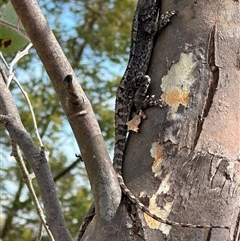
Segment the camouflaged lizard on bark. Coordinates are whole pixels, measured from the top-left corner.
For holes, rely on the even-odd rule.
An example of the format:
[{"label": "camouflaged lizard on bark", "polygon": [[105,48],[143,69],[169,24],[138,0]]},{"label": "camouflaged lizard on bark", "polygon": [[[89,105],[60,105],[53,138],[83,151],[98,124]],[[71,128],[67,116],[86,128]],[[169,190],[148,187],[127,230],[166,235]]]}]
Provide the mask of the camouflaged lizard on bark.
[{"label": "camouflaged lizard on bark", "polygon": [[131,111],[135,110],[138,113],[150,106],[154,106],[159,104],[159,100],[154,100],[146,95],[147,90],[150,83],[150,77],[146,75],[152,51],[154,38],[157,31],[158,31],[167,25],[173,15],[175,15],[175,11],[165,13],[167,14],[160,15],[160,8],[161,0],[139,0],[136,9],[133,21],[132,29],[131,44],[129,60],[126,70],[117,90],[115,113],[115,139],[114,158],[113,163],[122,191],[127,197],[132,202],[141,210],[151,217],[160,222],[174,226],[200,228],[229,228],[224,226],[198,225],[180,223],[163,219],[151,213],[131,192],[125,185],[122,175],[122,170],[125,144],[127,137],[128,128],[126,123],[130,120]]}]

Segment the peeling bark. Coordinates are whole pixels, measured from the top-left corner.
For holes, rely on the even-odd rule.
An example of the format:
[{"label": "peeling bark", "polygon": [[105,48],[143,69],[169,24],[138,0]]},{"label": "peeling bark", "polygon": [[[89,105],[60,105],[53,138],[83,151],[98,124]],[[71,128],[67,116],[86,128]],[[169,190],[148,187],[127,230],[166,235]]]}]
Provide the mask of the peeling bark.
[{"label": "peeling bark", "polygon": [[[240,101],[239,96],[240,86],[239,57],[240,35],[239,2],[211,1],[205,1],[163,1],[163,8],[168,10],[177,9],[177,15],[170,25],[156,39],[155,46],[149,71],[151,79],[150,93],[161,97],[165,103],[164,108],[151,108],[145,111],[147,118],[141,125],[139,132],[130,135],[125,156],[123,173],[127,186],[155,215],[174,221],[184,223],[221,225],[232,226],[230,231],[219,229],[201,229],[181,228],[164,225],[139,212],[139,218],[142,222],[142,240],[185,240],[198,241],[239,240],[240,168]],[[126,240],[134,240],[130,235]]]}]

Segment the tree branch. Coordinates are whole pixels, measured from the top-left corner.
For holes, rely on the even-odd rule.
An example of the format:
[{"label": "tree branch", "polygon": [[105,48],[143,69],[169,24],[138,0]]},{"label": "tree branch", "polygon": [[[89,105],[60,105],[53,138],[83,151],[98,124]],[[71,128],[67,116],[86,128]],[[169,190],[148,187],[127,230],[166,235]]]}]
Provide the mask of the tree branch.
[{"label": "tree branch", "polygon": [[36,209],[38,215],[41,220],[40,224],[39,235],[40,238],[42,231],[42,225],[44,225],[46,231],[51,241],[54,241],[54,239],[50,231],[46,221],[44,213],[39,202],[32,184],[32,180],[31,176],[28,171],[25,164],[18,145],[13,141],[12,142],[12,154],[17,162],[21,175],[28,189],[32,200]]},{"label": "tree branch", "polygon": [[15,9],[37,52],[46,69],[62,105],[73,131],[81,151],[89,178],[96,206],[96,217],[101,219],[100,222],[108,222],[114,215],[119,205],[121,198],[121,191],[113,168],[97,121],[94,113],[90,104],[77,80],[77,79],[70,65],[47,23],[35,0],[24,0],[20,2],[16,0],[11,0],[12,4]]},{"label": "tree branch", "polygon": [[13,101],[11,94],[6,85],[3,79],[2,75],[0,75],[0,108],[3,114],[0,117],[0,122],[2,122],[9,133],[12,140],[18,144],[20,148],[23,152],[26,158],[30,164],[35,174],[38,184],[46,212],[46,216],[47,222],[55,240],[62,240],[71,241],[72,238],[68,230],[65,222],[63,216],[53,180],[50,168],[42,148],[40,151],[22,124],[18,111]]}]

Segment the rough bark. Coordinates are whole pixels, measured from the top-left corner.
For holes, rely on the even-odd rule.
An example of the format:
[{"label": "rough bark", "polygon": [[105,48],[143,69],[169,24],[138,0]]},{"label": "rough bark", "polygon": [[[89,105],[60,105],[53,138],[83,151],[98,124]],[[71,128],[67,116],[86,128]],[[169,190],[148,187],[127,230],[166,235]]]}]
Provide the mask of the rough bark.
[{"label": "rough bark", "polygon": [[[189,1],[163,1],[163,11],[176,9],[178,13],[172,24],[160,33],[156,40],[149,72],[152,80],[149,93],[161,97],[165,102],[164,108],[151,108],[146,110],[147,120],[144,120],[140,128],[140,133],[130,135],[125,154],[123,174],[127,185],[154,214],[170,220],[184,223],[224,225],[231,227],[230,231],[225,229],[202,229],[173,227],[161,224],[138,211],[131,209],[132,215],[139,214],[135,222],[123,213],[127,211],[123,203],[119,210],[118,216],[106,230],[94,223],[89,225],[89,229],[82,240],[93,240],[97,235],[99,240],[129,240],[167,240],[216,241],[239,240],[240,194],[240,101],[239,97],[240,83],[240,52],[240,7],[238,1]],[[132,207],[130,203],[128,210]]]}]

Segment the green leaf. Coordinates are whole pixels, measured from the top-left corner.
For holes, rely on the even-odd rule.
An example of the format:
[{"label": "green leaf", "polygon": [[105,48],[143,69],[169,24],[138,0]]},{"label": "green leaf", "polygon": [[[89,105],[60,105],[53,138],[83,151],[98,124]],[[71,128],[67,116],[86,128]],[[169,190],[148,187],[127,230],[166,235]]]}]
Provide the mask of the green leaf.
[{"label": "green leaf", "polygon": [[30,40],[27,35],[25,30],[16,13],[11,3],[9,2],[6,6],[2,16],[2,19],[0,19],[0,51],[4,52],[5,53],[12,53],[16,52],[20,50],[30,42]]}]

